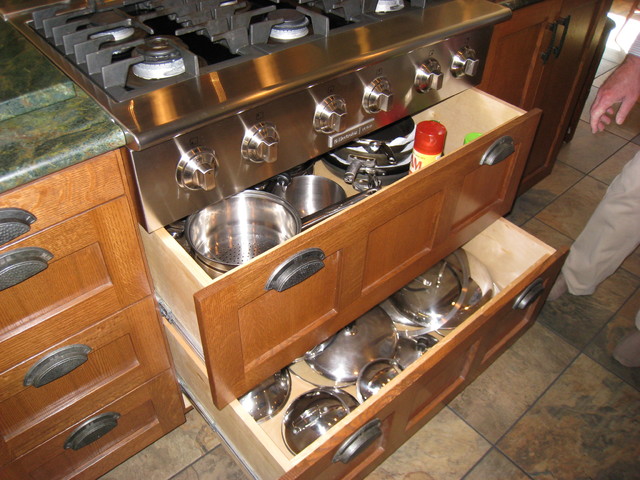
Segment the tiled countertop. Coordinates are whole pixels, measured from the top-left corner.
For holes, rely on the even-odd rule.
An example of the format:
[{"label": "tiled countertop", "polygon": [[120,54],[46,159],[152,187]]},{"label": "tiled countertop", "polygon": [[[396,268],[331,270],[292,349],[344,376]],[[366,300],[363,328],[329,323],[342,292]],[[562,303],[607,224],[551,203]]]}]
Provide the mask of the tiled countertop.
[{"label": "tiled countertop", "polygon": [[123,132],[98,105],[77,89],[69,79],[57,69],[26,40],[8,24],[0,21],[0,129],[0,193],[61,169],[124,145],[125,141]]}]

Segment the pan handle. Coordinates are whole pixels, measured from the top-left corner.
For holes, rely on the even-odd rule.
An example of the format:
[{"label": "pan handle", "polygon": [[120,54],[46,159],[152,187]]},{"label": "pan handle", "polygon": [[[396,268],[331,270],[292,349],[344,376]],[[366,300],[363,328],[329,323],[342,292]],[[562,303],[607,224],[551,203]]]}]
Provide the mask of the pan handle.
[{"label": "pan handle", "polygon": [[281,292],[298,284],[310,277],[324,267],[325,253],[319,248],[310,248],[299,252],[290,257],[278,266],[267,281],[265,286],[265,290],[274,290]]},{"label": "pan handle", "polygon": [[303,231],[317,224],[342,210],[363,200],[379,190],[376,188],[370,188],[347,198],[347,199],[336,203],[302,218],[302,231]]}]

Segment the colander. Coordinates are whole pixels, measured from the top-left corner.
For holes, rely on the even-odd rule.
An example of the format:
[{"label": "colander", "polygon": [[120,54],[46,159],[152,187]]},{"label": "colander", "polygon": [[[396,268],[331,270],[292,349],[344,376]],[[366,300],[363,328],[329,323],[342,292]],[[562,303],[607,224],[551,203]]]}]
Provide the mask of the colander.
[{"label": "colander", "polygon": [[187,221],[185,232],[189,246],[193,251],[196,261],[205,267],[209,273],[224,273],[287,240],[301,231],[301,220],[296,210],[286,200],[267,192],[247,190],[226,199],[206,207],[190,216]]}]

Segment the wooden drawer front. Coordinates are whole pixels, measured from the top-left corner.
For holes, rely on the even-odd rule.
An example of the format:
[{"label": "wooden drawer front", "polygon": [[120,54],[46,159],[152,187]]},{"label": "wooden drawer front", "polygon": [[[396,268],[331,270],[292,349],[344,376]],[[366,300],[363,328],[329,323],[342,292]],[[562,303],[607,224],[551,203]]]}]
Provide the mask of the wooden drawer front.
[{"label": "wooden drawer front", "polygon": [[[34,247],[45,249],[53,255],[47,268],[33,276],[13,286],[0,291],[0,342],[8,342],[6,347],[27,357],[41,351],[51,343],[55,343],[81,328],[109,315],[151,293],[130,210],[124,196],[118,198],[34,235],[0,249],[0,254],[18,251],[23,248]],[[28,340],[18,334],[28,329],[30,333]],[[5,357],[0,362],[12,362],[18,359]]]},{"label": "wooden drawer front", "polygon": [[[149,297],[135,305],[77,334],[0,374],[0,430],[2,443],[6,444],[15,457],[22,455],[43,441],[65,429],[68,424],[84,417],[95,408],[95,404],[106,404],[170,367],[168,357],[163,351],[164,339],[159,325],[153,299]],[[89,347],[90,351],[86,355],[86,361],[64,375],[41,386],[24,386],[24,381],[32,367],[60,349],[73,345]]]},{"label": "wooden drawer front", "polygon": [[44,229],[123,194],[124,190],[122,177],[119,164],[119,151],[107,153],[96,158],[67,168],[61,171],[34,181],[4,193],[0,197],[0,209],[9,208],[19,208],[35,216],[36,220],[30,226],[29,230],[23,236],[27,236]]},{"label": "wooden drawer front", "polygon": [[[174,326],[164,323],[178,374],[195,402],[216,425],[222,435],[236,452],[260,478],[363,478],[410,437],[483,370],[519,335],[530,326],[560,268],[566,250],[558,252],[503,219],[499,219],[463,247],[484,262],[501,292],[383,388],[323,436],[295,457],[288,452],[281,438],[282,412],[266,422],[256,424],[236,400],[219,410],[214,404],[204,362]],[[334,461],[334,456],[347,441],[372,423],[378,422],[379,435],[356,456],[346,463]],[[523,309],[513,309],[514,300],[538,278],[542,279],[544,289],[539,296],[533,296]],[[299,392],[302,387],[298,384],[292,389]]]},{"label": "wooden drawer front", "polygon": [[[216,405],[223,406],[372,307],[420,273],[471,238],[510,208],[515,194],[514,179],[520,177],[538,114],[525,114],[487,134],[472,144],[454,151],[432,166],[405,178],[357,205],[218,279],[195,294],[200,338],[208,368]],[[312,248],[320,248],[326,257],[324,269],[286,291],[264,290],[268,280],[279,266],[299,253]],[[480,165],[480,160],[491,143],[508,134],[515,140],[515,152],[496,165]]]},{"label": "wooden drawer front", "polygon": [[[173,376],[169,370],[133,391],[76,422],[69,421],[58,434],[42,443],[30,452],[0,469],[0,478],[11,480],[47,480],[67,478],[95,479],[179,425],[184,422],[184,407]],[[76,450],[64,446],[74,432],[85,423],[105,413],[114,413],[119,415],[116,426],[94,441]]]}]

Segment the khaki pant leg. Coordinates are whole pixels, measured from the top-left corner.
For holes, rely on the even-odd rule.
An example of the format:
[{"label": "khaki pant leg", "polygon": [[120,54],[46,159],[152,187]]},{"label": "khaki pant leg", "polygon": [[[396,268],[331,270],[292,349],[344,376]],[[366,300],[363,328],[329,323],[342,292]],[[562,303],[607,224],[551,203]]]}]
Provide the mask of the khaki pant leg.
[{"label": "khaki pant leg", "polygon": [[629,254],[635,250],[640,242],[640,151],[625,166],[608,188],[604,197],[590,218],[585,227],[572,246],[562,271],[567,283],[568,291],[575,295],[588,295],[593,293],[598,285],[615,271]]}]

